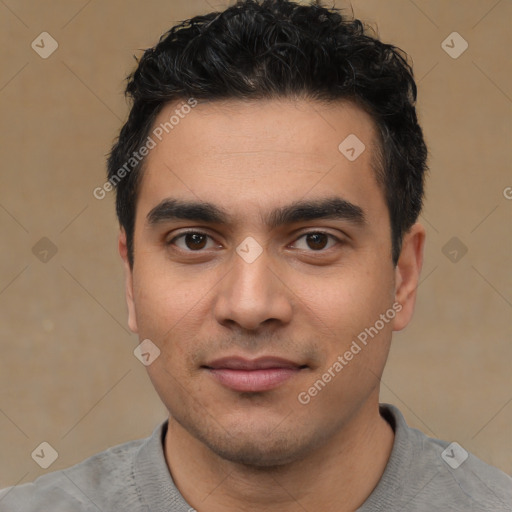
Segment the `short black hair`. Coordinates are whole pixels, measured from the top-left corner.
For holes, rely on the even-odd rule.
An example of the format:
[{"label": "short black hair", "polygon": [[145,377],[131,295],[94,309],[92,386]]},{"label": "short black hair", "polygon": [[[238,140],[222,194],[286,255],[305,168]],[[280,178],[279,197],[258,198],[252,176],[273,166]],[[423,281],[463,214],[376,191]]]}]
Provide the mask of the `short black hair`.
[{"label": "short black hair", "polygon": [[129,263],[133,267],[133,241],[137,196],[144,162],[144,158],[133,159],[148,138],[156,117],[165,105],[173,101],[236,99],[252,100],[291,97],[329,102],[339,100],[352,101],[370,114],[375,123],[379,136],[379,165],[376,174],[383,191],[390,216],[392,239],[392,258],[395,266],[399,258],[403,236],[417,219],[422,207],[427,150],[415,110],[417,91],[411,67],[404,52],[395,46],[381,42],[366,25],[334,8],[323,7],[319,1],[304,6],[287,0],[239,0],[236,4],[222,11],[198,16],[181,22],[160,37],[158,44],[144,52],[135,71],[128,76],[126,94],[132,102],[130,113],[108,158],[108,180],[116,189],[116,211],[121,226],[126,231]]}]

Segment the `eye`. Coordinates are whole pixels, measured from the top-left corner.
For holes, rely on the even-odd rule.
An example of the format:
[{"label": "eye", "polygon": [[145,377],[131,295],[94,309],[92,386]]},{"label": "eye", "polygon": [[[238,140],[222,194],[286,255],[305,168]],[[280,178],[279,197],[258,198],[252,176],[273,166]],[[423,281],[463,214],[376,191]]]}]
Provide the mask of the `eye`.
[{"label": "eye", "polygon": [[[329,242],[329,239],[334,241],[334,244],[327,248],[328,249],[340,242],[340,240],[334,236],[329,233],[323,232],[311,232],[305,233],[296,240],[305,239],[307,247],[297,247],[300,249],[310,249],[317,252],[320,251],[325,250]],[[297,243],[294,244],[296,247]]]},{"label": "eye", "polygon": [[[201,252],[205,249],[211,249],[220,246],[214,242],[213,238],[209,235],[205,233],[196,231],[187,231],[176,236],[165,244],[169,246],[175,246],[179,249],[185,252]],[[329,233],[317,231],[302,234],[292,246],[301,250],[317,252],[326,251],[341,241],[338,238]],[[302,240],[305,242],[302,247],[296,245]],[[329,241],[331,241],[331,245],[329,247]],[[210,241],[210,246],[207,245]]]},{"label": "eye", "polygon": [[[210,235],[200,232],[192,231],[184,232],[168,241],[166,245],[176,245],[180,249],[187,252],[199,252],[203,249],[213,248],[211,246],[207,248],[208,239],[213,240]],[[179,239],[180,243],[176,243]]]}]

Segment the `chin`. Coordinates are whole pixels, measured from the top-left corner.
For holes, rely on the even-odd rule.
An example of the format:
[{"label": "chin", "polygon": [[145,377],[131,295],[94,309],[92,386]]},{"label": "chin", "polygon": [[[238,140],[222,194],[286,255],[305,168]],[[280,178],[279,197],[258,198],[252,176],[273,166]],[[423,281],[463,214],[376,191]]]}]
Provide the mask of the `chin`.
[{"label": "chin", "polygon": [[272,411],[252,410],[248,408],[221,414],[215,411],[205,415],[203,410],[198,407],[194,408],[174,410],[171,415],[181,427],[218,457],[236,464],[258,468],[266,468],[283,466],[303,459],[323,445],[336,432],[336,422],[329,421],[323,424],[315,424],[310,417],[298,417],[294,415],[278,414]]},{"label": "chin", "polygon": [[300,458],[304,450],[295,446],[286,445],[286,440],[281,439],[275,442],[270,442],[267,440],[260,442],[250,433],[245,439],[235,439],[228,437],[222,443],[216,442],[212,442],[206,443],[213,452],[220,457],[231,462],[238,464],[252,467],[265,468],[281,466],[291,463]]},{"label": "chin", "polygon": [[281,430],[274,425],[271,430],[268,425],[257,426],[246,424],[220,431],[194,432],[195,436],[213,452],[218,456],[231,462],[247,466],[264,468],[282,466],[304,458],[310,452],[318,446],[320,437],[311,432],[301,432],[297,429]]}]

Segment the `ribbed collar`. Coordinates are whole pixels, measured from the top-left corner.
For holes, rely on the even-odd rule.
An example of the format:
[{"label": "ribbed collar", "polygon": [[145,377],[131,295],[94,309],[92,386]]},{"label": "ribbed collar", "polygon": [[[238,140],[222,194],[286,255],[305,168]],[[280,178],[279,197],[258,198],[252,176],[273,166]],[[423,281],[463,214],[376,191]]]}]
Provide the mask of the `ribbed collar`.
[{"label": "ribbed collar", "polygon": [[193,509],[186,502],[174,484],[165,459],[164,450],[164,441],[168,425],[168,419],[154,429],[152,435],[141,445],[134,458],[133,471],[138,493],[142,503],[146,506],[148,511],[155,512],[189,512]]},{"label": "ribbed collar", "polygon": [[[166,462],[164,452],[164,441],[168,425],[168,419],[154,429],[153,433],[141,446],[134,457],[133,472],[140,499],[150,512],[189,512],[194,509],[184,500],[174,483]],[[413,461],[420,455],[421,447],[417,446],[413,439],[415,430],[408,427],[402,414],[395,406],[388,404],[380,404],[380,413],[391,425],[395,433],[393,448],[384,472],[377,486],[357,512],[370,512],[394,510],[394,506],[403,494],[406,483],[404,476],[411,474]]]}]

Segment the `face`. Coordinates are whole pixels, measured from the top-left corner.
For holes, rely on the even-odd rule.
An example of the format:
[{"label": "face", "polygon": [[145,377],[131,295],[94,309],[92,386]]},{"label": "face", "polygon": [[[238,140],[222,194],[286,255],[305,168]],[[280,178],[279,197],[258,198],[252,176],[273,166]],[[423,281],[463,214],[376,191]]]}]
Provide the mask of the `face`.
[{"label": "face", "polygon": [[[370,116],[346,101],[328,105],[304,100],[262,100],[250,102],[232,101],[199,104],[159,139],[147,158],[138,197],[134,239],[134,267],[128,266],[124,233],[120,235],[120,250],[125,262],[130,329],[159,347],[160,355],[147,367],[152,383],[176,423],[215,453],[230,461],[267,466],[295,461],[346,430],[361,413],[378,403],[378,385],[389,349],[392,331],[406,326],[412,312],[415,286],[414,275],[420,263],[421,243],[404,240],[403,257],[396,268],[392,265],[389,215],[382,190],[375,178],[376,131]],[[178,107],[174,103],[161,112],[154,126],[168,120]],[[365,148],[352,138],[348,148],[339,144],[354,133]]]}]

